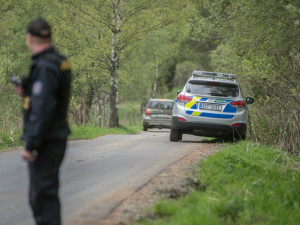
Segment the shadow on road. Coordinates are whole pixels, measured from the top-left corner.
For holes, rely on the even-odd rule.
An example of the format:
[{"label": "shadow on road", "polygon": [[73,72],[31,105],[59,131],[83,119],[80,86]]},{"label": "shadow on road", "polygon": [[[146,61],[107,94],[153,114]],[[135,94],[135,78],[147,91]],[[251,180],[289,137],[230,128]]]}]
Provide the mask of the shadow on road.
[{"label": "shadow on road", "polygon": [[205,139],[200,141],[200,143],[229,143],[231,142],[232,144],[232,140],[228,139],[214,138],[210,139]]},{"label": "shadow on road", "polygon": [[155,133],[169,133],[170,131],[171,130],[161,129],[152,129],[154,130],[149,130],[146,132]]},{"label": "shadow on road", "polygon": [[184,137],[183,140],[180,142],[189,143],[209,143],[207,144],[212,143],[232,143],[232,140],[228,139],[216,138],[203,138],[202,140],[196,141],[192,140],[194,141],[190,140],[184,140]]}]

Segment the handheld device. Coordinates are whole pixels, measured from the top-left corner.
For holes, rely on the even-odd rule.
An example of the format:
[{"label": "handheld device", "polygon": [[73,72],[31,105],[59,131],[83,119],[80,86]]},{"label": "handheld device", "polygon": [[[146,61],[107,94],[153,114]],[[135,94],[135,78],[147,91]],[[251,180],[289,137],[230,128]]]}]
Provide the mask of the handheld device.
[{"label": "handheld device", "polygon": [[10,79],[11,83],[16,84],[14,85],[20,86],[21,84],[17,77],[18,76],[12,75]]}]

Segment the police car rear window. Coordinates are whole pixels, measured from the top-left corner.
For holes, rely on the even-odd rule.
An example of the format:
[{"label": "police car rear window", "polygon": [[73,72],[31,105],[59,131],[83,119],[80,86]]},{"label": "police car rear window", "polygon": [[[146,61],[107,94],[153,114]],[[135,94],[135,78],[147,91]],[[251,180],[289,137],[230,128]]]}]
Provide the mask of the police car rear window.
[{"label": "police car rear window", "polygon": [[211,96],[233,97],[237,97],[239,94],[239,89],[237,85],[236,84],[217,82],[202,81],[196,80],[191,80],[187,83],[186,88],[186,92],[188,93],[200,95]]},{"label": "police car rear window", "polygon": [[149,105],[148,106],[149,108],[154,109],[172,109],[173,107],[174,102],[162,101],[150,101]]}]

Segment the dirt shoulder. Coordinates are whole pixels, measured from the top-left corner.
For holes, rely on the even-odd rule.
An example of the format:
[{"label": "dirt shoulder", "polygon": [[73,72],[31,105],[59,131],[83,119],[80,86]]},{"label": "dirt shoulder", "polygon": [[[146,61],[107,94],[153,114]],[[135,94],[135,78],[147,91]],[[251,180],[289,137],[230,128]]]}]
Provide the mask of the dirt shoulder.
[{"label": "dirt shoulder", "polygon": [[101,225],[118,225],[133,224],[134,221],[144,216],[149,216],[149,208],[164,197],[172,198],[176,198],[180,196],[185,195],[189,192],[191,187],[201,188],[201,184],[196,180],[193,179],[194,167],[198,164],[199,160],[205,158],[209,155],[213,154],[219,150],[220,145],[215,143],[201,143],[198,149],[180,160],[154,178],[146,185],[123,201],[105,220],[95,222],[94,224]]}]

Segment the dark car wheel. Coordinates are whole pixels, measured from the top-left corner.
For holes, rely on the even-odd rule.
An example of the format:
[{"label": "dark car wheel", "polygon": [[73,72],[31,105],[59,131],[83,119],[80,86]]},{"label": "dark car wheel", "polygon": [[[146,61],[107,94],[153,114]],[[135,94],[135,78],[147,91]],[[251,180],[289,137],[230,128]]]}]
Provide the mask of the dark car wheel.
[{"label": "dark car wheel", "polygon": [[148,128],[146,128],[148,127],[144,125],[143,127],[143,131],[147,131]]},{"label": "dark car wheel", "polygon": [[179,133],[179,141],[183,140],[182,139],[182,133]]},{"label": "dark car wheel", "polygon": [[178,131],[180,130],[172,129],[171,128],[170,135],[170,141],[173,142],[177,142],[182,139],[182,134]]}]

